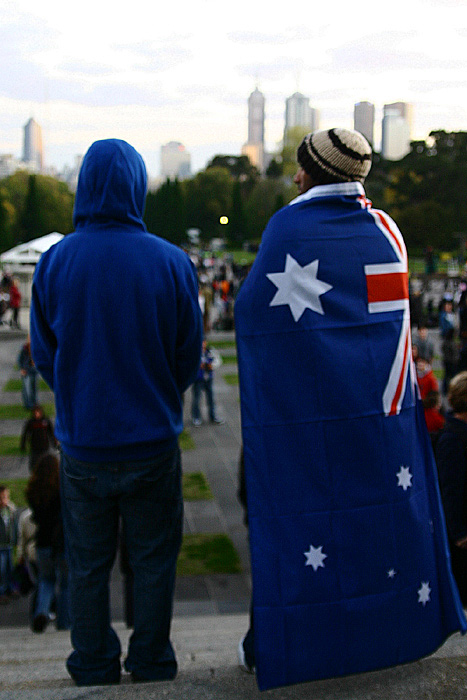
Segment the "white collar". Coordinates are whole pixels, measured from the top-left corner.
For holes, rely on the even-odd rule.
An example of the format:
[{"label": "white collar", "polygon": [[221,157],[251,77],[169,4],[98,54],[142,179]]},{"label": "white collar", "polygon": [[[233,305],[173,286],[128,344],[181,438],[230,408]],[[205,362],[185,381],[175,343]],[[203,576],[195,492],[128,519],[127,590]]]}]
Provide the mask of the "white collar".
[{"label": "white collar", "polygon": [[354,196],[365,196],[365,192],[362,183],[353,181],[355,182],[348,182],[338,183],[316,186],[313,187],[290,202],[289,205],[296,204],[314,198],[332,196]]}]

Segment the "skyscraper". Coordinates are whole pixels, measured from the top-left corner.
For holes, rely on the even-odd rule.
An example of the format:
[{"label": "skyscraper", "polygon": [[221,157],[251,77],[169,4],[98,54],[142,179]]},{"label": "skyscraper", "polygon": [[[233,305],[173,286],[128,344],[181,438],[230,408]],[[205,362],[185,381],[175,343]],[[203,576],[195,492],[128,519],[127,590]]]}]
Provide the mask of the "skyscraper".
[{"label": "skyscraper", "polygon": [[161,177],[163,180],[170,179],[172,180],[177,179],[182,180],[191,177],[191,157],[182,143],[173,141],[161,146]]},{"label": "skyscraper", "polygon": [[28,166],[37,171],[41,172],[43,168],[43,152],[42,131],[40,125],[31,117],[24,127],[23,160]]},{"label": "skyscraper", "polygon": [[309,98],[296,91],[292,96],[286,99],[284,138],[285,143],[287,140],[287,134],[289,130],[298,127],[302,127],[306,132],[313,131],[319,128],[319,114],[318,110],[310,107]]},{"label": "skyscraper", "polygon": [[249,97],[248,102],[248,144],[262,144],[264,147],[264,133],[265,111],[265,99],[263,94],[256,88]]},{"label": "skyscraper", "polygon": [[373,104],[369,102],[364,101],[354,104],[354,129],[362,134],[369,142],[372,146],[374,143],[374,130],[375,108]]},{"label": "skyscraper", "polygon": [[265,113],[265,99],[263,94],[256,88],[250,95],[248,101],[248,141],[242,148],[242,154],[247,155],[253,165],[257,167],[261,173],[264,168],[264,135]]},{"label": "skyscraper", "polygon": [[381,149],[383,157],[389,160],[399,160],[409,153],[410,149],[412,118],[412,105],[401,102],[397,102],[384,105],[383,111],[382,130],[382,142]]}]

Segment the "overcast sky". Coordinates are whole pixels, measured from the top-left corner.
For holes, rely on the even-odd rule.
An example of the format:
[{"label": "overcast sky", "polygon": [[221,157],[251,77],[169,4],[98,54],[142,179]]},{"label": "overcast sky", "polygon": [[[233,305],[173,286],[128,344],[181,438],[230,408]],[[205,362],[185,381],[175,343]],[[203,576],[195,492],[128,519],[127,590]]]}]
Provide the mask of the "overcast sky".
[{"label": "overcast sky", "polygon": [[133,144],[144,156],[150,176],[158,176],[160,146],[170,140],[181,141],[191,154],[194,171],[204,167],[208,159],[218,153],[238,153],[247,138],[247,98],[257,85],[266,97],[266,139],[268,150],[274,150],[281,138],[284,124],[285,99],[298,89],[321,111],[321,129],[336,126],[353,127],[353,103],[367,99],[375,104],[378,132],[384,102],[405,101],[414,104],[414,138],[425,138],[432,129],[467,130],[467,0],[378,0],[360,5],[340,0],[325,3],[297,0],[291,3],[258,0],[153,2],[128,0],[123,5],[87,0],[72,3],[61,0],[0,0],[0,152],[21,157],[23,126],[32,115],[43,127],[46,166],[72,164],[75,154],[83,154],[95,139],[111,137],[122,138]]}]

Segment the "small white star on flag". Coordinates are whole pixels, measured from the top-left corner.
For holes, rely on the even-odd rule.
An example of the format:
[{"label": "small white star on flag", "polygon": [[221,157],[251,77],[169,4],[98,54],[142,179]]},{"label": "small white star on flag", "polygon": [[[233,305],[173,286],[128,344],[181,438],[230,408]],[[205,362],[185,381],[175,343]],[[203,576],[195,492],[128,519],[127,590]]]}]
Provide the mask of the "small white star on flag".
[{"label": "small white star on flag", "polygon": [[291,255],[287,254],[284,272],[270,273],[266,275],[269,279],[278,289],[269,306],[289,305],[292,314],[296,323],[307,308],[319,314],[324,315],[320,296],[330,290],[333,286],[317,279],[319,261],[317,259],[302,267]]},{"label": "small white star on flag", "polygon": [[397,572],[393,569],[390,569],[387,573],[387,577],[390,579],[394,579],[396,575]]},{"label": "small white star on flag", "polygon": [[421,582],[421,588],[417,591],[418,595],[418,602],[424,606],[431,600],[430,597],[431,589],[428,582]]},{"label": "small white star on flag", "polygon": [[410,472],[410,468],[402,466],[401,465],[400,470],[397,474],[398,481],[398,485],[405,491],[412,486],[411,479],[412,481],[413,476]]},{"label": "small white star on flag", "polygon": [[316,548],[310,545],[310,550],[307,552],[303,552],[307,560],[305,566],[312,566],[315,572],[321,567],[325,569],[324,560],[328,556],[322,552],[322,546]]}]

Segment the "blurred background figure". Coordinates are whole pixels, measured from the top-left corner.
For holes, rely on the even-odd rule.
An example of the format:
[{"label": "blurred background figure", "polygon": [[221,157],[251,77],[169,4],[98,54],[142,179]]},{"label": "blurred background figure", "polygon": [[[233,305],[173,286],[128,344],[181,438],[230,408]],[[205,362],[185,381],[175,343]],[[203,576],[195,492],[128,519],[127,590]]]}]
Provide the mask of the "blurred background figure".
[{"label": "blurred background figure", "polygon": [[1,484],[0,487],[0,604],[7,604],[10,599],[19,595],[15,586],[13,576],[13,548],[16,544],[17,538],[17,514],[15,505],[10,500],[10,492],[6,485]]},{"label": "blurred background figure", "polygon": [[29,455],[29,470],[32,474],[36,463],[41,456],[51,450],[58,447],[58,442],[55,437],[53,425],[50,419],[47,418],[42,407],[38,405],[33,408],[31,418],[26,421],[24,425],[21,437],[20,448],[23,453],[28,449]]},{"label": "blurred background figure", "polygon": [[206,340],[203,339],[201,361],[197,377],[193,385],[192,392],[192,422],[194,426],[199,427],[202,423],[200,407],[200,402],[201,392],[205,392],[210,422],[216,424],[223,424],[225,421],[217,417],[213,389],[213,381],[214,369],[220,366],[221,362],[219,355],[212,350],[208,345]]},{"label": "blurred background figure", "polygon": [[456,375],[451,381],[448,394],[448,399],[452,412],[447,415],[446,424],[437,441],[435,451],[441,495],[445,516],[451,555],[452,569],[459,591],[463,606],[467,607],[467,447],[467,371]]},{"label": "blurred background figure", "polygon": [[20,370],[22,382],[22,390],[23,404],[26,409],[32,410],[37,403],[37,375],[38,373],[31,355],[31,347],[30,340],[29,337],[27,341],[22,347],[18,357],[18,363]]},{"label": "blurred background figure", "polygon": [[68,571],[65,558],[59,483],[59,460],[57,454],[49,453],[39,459],[26,489],[26,496],[37,529],[35,535],[36,552],[38,573],[37,595],[32,617],[32,628],[35,633],[43,632],[50,620],[52,602],[56,600],[56,629],[68,629],[70,625],[68,593]]}]

